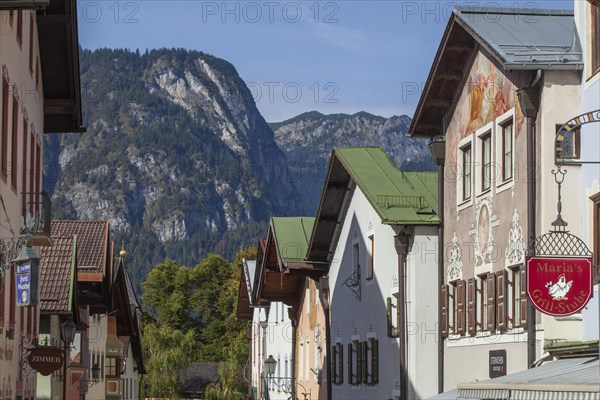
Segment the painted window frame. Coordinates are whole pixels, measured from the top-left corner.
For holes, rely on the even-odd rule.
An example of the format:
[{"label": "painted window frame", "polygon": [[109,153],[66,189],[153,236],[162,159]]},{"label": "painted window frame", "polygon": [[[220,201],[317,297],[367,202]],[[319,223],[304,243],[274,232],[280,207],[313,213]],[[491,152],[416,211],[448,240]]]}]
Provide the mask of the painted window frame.
[{"label": "painted window frame", "polygon": [[8,150],[9,144],[8,140],[9,134],[9,121],[10,117],[9,100],[11,97],[9,94],[11,88],[7,77],[2,76],[2,89],[1,87],[2,109],[0,115],[1,119],[0,123],[1,137],[2,135],[0,146],[0,172],[1,178],[4,183],[7,183],[8,177]]},{"label": "painted window frame", "polygon": [[372,232],[368,237],[369,248],[367,252],[368,258],[367,263],[366,280],[372,280],[374,277],[374,270],[375,248],[375,244],[374,235]]},{"label": "painted window frame", "polygon": [[[515,133],[516,123],[515,109],[514,107],[495,119],[495,129],[498,133],[496,136],[496,158],[497,162],[494,164],[496,173],[496,194],[514,187],[516,178],[515,177],[517,170],[515,163],[515,147],[516,131]],[[511,144],[511,172],[509,178],[505,178],[505,145],[504,130],[507,125],[512,125]]]},{"label": "painted window frame", "polygon": [[10,170],[10,177],[11,187],[14,193],[17,194],[18,174],[18,151],[19,121],[21,117],[19,101],[16,94],[13,92],[12,101],[13,106],[12,110],[11,145]]},{"label": "painted window frame", "polygon": [[[479,129],[475,133],[474,145],[475,150],[471,159],[475,159],[474,166],[475,175],[474,178],[475,197],[481,197],[490,193],[496,181],[496,177],[492,174],[494,161],[494,142],[495,138],[494,129],[494,120]],[[485,139],[489,140],[489,170],[490,178],[489,187],[484,188],[484,149],[483,144]]]},{"label": "painted window frame", "polygon": [[[460,141],[457,150],[457,183],[456,187],[457,211],[460,211],[473,205],[474,197],[473,189],[474,175],[474,164],[473,160],[474,150],[474,144],[473,135],[469,135]],[[465,166],[465,154],[467,153],[466,149],[469,149],[470,159],[470,164],[468,170],[468,174],[466,173],[467,169]],[[470,189],[469,196],[465,196],[465,186],[468,182]]]},{"label": "painted window frame", "polygon": [[[563,146],[570,134],[574,142],[573,147],[573,154],[567,154],[563,151],[562,158],[575,161],[580,159],[581,155],[581,128],[580,126],[576,128],[564,133],[565,137],[563,141]],[[555,132],[557,132],[562,128],[563,124],[556,124],[555,127],[556,127]]]},{"label": "painted window frame", "polygon": [[588,64],[591,66],[590,77],[592,77],[600,73],[600,2],[596,0],[592,1],[588,0],[590,9],[589,30],[588,42],[591,49],[591,56],[592,62]]}]

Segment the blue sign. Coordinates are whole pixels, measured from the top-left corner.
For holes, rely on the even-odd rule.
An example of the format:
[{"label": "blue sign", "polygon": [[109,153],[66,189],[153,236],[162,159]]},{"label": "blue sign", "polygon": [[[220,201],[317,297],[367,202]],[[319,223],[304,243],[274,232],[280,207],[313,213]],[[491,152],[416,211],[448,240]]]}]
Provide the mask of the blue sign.
[{"label": "blue sign", "polygon": [[30,261],[25,263],[17,264],[16,269],[16,286],[17,306],[29,306],[31,299],[31,265]]}]

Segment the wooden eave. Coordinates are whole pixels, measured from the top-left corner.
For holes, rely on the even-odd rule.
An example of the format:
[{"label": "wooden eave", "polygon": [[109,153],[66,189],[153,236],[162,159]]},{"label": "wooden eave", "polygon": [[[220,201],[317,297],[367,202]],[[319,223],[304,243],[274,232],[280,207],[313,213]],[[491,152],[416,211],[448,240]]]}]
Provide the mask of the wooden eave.
[{"label": "wooden eave", "polygon": [[353,190],[354,184],[350,175],[344,167],[340,160],[336,157],[334,152],[332,152],[324,187],[321,197],[320,202],[309,245],[307,258],[312,261],[320,263],[325,266],[324,272],[326,273],[329,263],[331,243],[336,242],[339,238],[339,232],[337,232],[338,237],[335,238],[338,225],[341,224],[341,217],[346,211],[342,209],[344,206],[344,199],[348,191]]},{"label": "wooden eave", "polygon": [[128,291],[124,268],[122,259],[121,258],[110,290],[111,296],[111,304],[110,308],[111,312],[115,312],[117,323],[117,336],[132,336],[134,330],[133,327],[133,312]]},{"label": "wooden eave", "polygon": [[246,279],[246,275],[244,270],[244,266],[242,264],[242,268],[241,275],[238,290],[238,297],[236,313],[236,318],[240,320],[252,320],[253,316],[253,312],[250,301]]},{"label": "wooden eave", "polygon": [[36,18],[37,22],[41,70],[44,98],[44,133],[86,132],[83,124],[81,102],[81,93],[77,15],[76,0],[52,0],[48,6],[41,10],[37,11]]},{"label": "wooden eave", "polygon": [[293,307],[299,305],[299,288],[303,281],[304,277],[294,275],[284,274],[277,250],[271,221],[263,252],[257,261],[257,270],[255,275],[257,280],[252,293],[252,304],[257,306],[265,302],[279,301]]},{"label": "wooden eave", "polygon": [[451,19],[446,28],[439,46],[412,121],[409,130],[410,135],[416,137],[432,137],[442,134],[443,130],[442,125],[443,118],[448,115],[456,104],[456,100],[467,78],[465,69],[470,61],[474,52],[478,50],[480,38],[478,41],[460,22],[454,12]]}]

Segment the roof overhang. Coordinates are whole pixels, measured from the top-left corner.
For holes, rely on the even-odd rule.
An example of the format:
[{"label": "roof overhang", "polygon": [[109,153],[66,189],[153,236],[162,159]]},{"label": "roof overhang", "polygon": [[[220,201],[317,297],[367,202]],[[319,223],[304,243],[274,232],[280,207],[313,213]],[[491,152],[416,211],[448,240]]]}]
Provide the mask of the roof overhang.
[{"label": "roof overhang", "polygon": [[246,271],[246,266],[242,262],[242,268],[238,290],[238,299],[236,313],[236,318],[240,320],[252,320],[253,316],[253,310],[250,303],[250,294],[248,289]]},{"label": "roof overhang", "polygon": [[[44,133],[79,133],[87,131],[83,126],[81,103],[81,94],[77,13],[76,0],[52,0],[47,6],[37,12],[38,35],[44,98]],[[41,3],[36,0],[29,3]]]},{"label": "roof overhang", "polygon": [[[539,70],[580,71],[584,68],[580,56],[580,42],[575,28],[570,39],[571,50],[562,53],[556,50],[564,47],[565,43],[557,44],[547,55],[534,43],[530,43],[531,54],[526,51],[507,50],[508,47],[483,37],[490,32],[478,32],[484,29],[481,24],[477,25],[473,16],[485,14],[490,22],[487,26],[501,23],[497,18],[505,17],[511,20],[523,20],[529,17],[532,22],[536,18],[572,18],[572,10],[531,10],[529,14],[527,10],[482,8],[465,6],[454,10],[443,35],[409,129],[409,134],[414,137],[432,137],[444,134],[443,119],[453,112],[462,88],[468,78],[466,68],[473,60],[478,51],[483,51],[495,62],[498,67],[506,71],[535,71]],[[539,28],[538,24],[520,23],[520,27],[530,26],[532,30]],[[567,33],[561,32],[561,42],[565,40]]]},{"label": "roof overhang", "polygon": [[352,192],[356,186],[350,175],[341,162],[335,155],[335,151],[332,151],[326,178],[309,244],[307,259],[325,263],[329,263],[340,234],[343,216],[347,210],[348,202],[344,200]]},{"label": "roof overhang", "polygon": [[51,0],[2,0],[0,3],[0,10],[17,10],[32,9],[36,10],[41,9],[48,6]]}]

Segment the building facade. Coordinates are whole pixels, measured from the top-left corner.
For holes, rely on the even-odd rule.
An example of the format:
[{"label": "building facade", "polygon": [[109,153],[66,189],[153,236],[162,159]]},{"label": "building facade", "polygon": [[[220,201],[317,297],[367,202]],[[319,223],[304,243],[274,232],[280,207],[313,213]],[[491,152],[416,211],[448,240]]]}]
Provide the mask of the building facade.
[{"label": "building facade", "polygon": [[[81,132],[81,113],[78,57],[77,20],[74,1],[59,0],[50,5],[48,1],[19,2],[1,2],[0,7],[0,63],[2,84],[0,88],[0,198],[3,206],[0,210],[0,217],[3,222],[0,227],[0,261],[2,271],[0,281],[0,399],[36,399],[36,374],[25,374],[19,363],[36,338],[39,330],[39,306],[35,304],[23,307],[17,306],[15,276],[13,260],[23,246],[31,245],[39,255],[40,246],[48,246],[50,206],[48,199],[42,195],[41,176],[43,161],[43,134],[53,132]],[[63,55],[72,54],[72,58]]]},{"label": "building facade", "polygon": [[[600,1],[574,1],[575,21],[582,43],[585,65],[581,81],[581,114],[597,111],[594,116],[596,120],[600,120],[600,67]],[[584,164],[582,168],[582,182],[581,189],[583,193],[581,204],[582,216],[582,237],[594,255],[593,265],[600,266],[600,165]],[[580,136],[581,141],[580,152],[581,160],[594,161],[600,161],[598,150],[600,146],[600,122],[582,125]],[[584,325],[583,340],[590,340],[599,339],[599,333],[598,320],[599,316],[598,303],[600,296],[598,281],[599,273],[596,271],[596,283],[594,297],[582,312]]]},{"label": "building facade", "polygon": [[[445,140],[444,189],[444,283],[441,288],[441,335],[444,339],[444,390],[453,389],[460,383],[491,378],[492,360],[502,359],[499,374],[508,374],[527,369],[542,353],[544,339],[582,340],[581,315],[558,318],[541,315],[532,309],[527,298],[525,280],[525,258],[530,240],[548,231],[557,216],[558,191],[552,172],[554,168],[554,140],[557,129],[579,111],[580,104],[579,85],[582,63],[579,41],[574,33],[573,13],[566,10],[536,10],[531,13],[509,9],[493,10],[468,6],[455,9],[448,23],[410,129],[412,136],[423,136]],[[571,165],[562,187],[562,216],[569,224],[569,232],[581,234],[579,181],[582,168]],[[535,18],[536,24],[525,23]]]},{"label": "building facade", "polygon": [[331,366],[332,399],[403,399],[424,398],[437,393],[437,283],[435,279],[437,268],[437,178],[435,173],[405,174],[399,171],[379,148],[335,148],[333,152],[308,252],[309,258],[329,263],[330,343],[328,356]]}]

